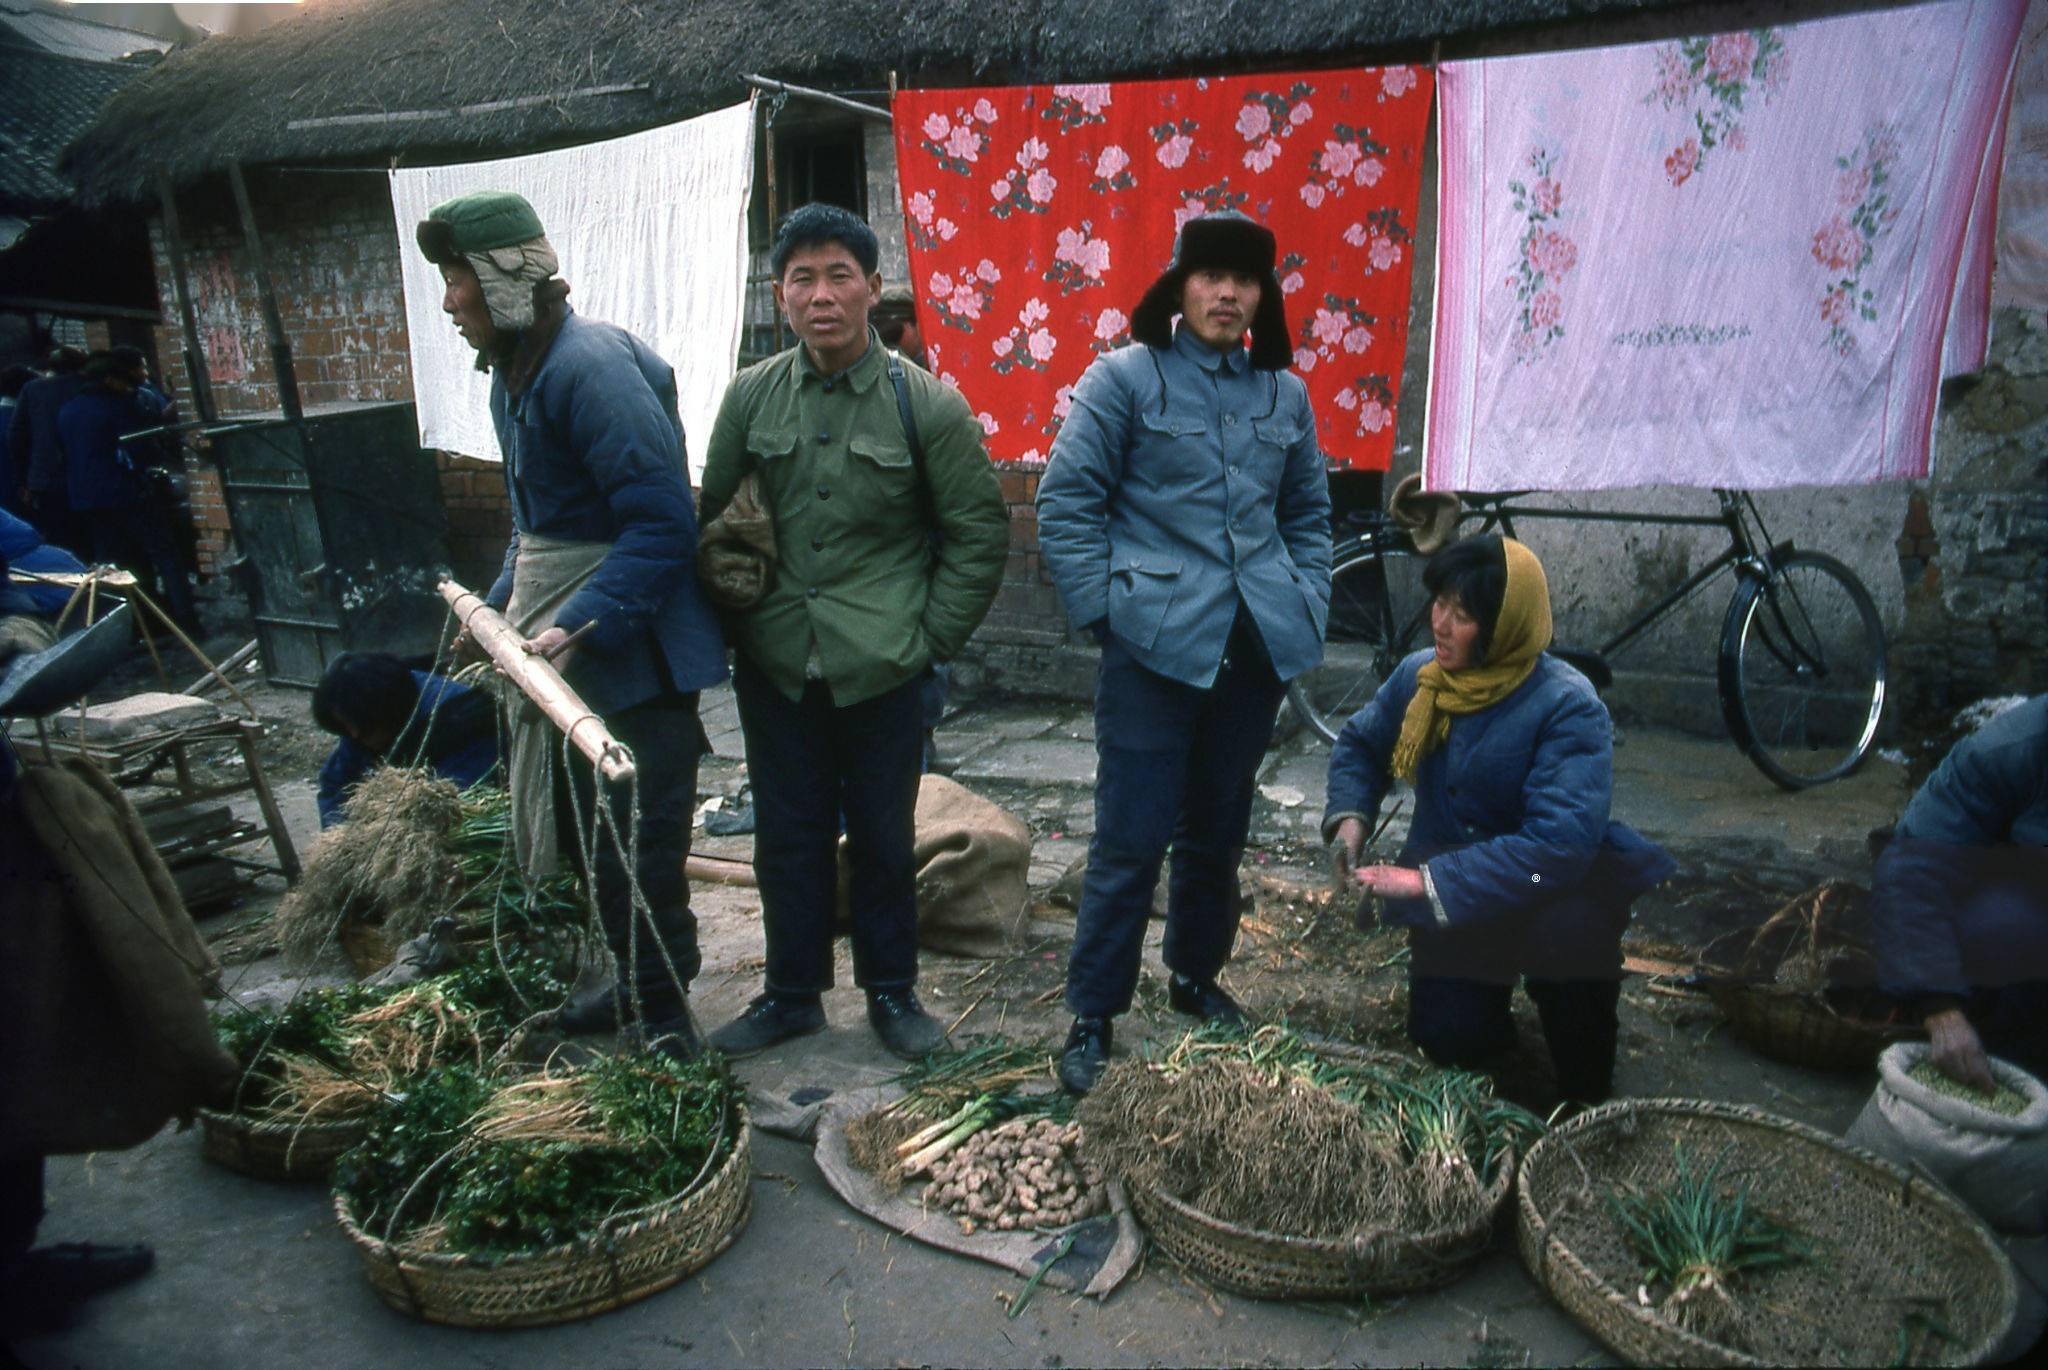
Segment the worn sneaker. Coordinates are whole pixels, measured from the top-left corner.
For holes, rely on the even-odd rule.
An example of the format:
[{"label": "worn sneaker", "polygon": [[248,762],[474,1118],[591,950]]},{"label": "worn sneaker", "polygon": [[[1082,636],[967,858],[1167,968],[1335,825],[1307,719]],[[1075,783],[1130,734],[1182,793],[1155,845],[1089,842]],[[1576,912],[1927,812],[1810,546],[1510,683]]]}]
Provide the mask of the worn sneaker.
[{"label": "worn sneaker", "polygon": [[1106,1066],[1112,1043],[1113,1033],[1110,1020],[1102,1018],[1076,1018],[1070,1030],[1058,1066],[1058,1075],[1065,1087],[1076,1095],[1085,1095],[1095,1086]]},{"label": "worn sneaker", "polygon": [[1230,996],[1213,982],[1199,982],[1175,973],[1169,982],[1169,1004],[1178,1012],[1196,1017],[1205,1022],[1233,1028],[1243,1028],[1246,1020],[1242,1009]]},{"label": "worn sneaker", "polygon": [[792,996],[764,993],[754,999],[742,1014],[710,1035],[708,1044],[730,1058],[749,1056],[784,1041],[823,1030],[827,1023],[820,998],[816,995]]},{"label": "worn sneaker", "polygon": [[905,1060],[916,1060],[946,1044],[946,1036],[939,1024],[922,1007],[912,990],[875,990],[868,993],[868,1019],[886,1048],[893,1054]]}]

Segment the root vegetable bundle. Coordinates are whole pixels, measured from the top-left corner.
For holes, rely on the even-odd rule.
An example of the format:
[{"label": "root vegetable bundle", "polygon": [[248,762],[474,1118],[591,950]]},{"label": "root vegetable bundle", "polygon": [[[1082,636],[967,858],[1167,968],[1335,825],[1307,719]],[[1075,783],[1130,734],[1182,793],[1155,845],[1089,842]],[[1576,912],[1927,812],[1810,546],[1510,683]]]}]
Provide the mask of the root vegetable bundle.
[{"label": "root vegetable bundle", "polygon": [[1041,1118],[1031,1121],[1016,1118],[976,1135],[933,1168],[924,1201],[958,1215],[963,1233],[971,1234],[982,1226],[1005,1230],[1063,1227],[1093,1216],[1106,1208],[1106,1191],[1101,1170],[1080,1157],[1081,1128],[1076,1124]]},{"label": "root vegetable bundle", "polygon": [[1102,1173],[1079,1156],[1081,1130],[1069,1120],[1072,1098],[1052,1088],[1053,1056],[1045,1047],[993,1039],[962,1050],[935,1053],[897,1076],[906,1093],[894,1102],[851,1121],[846,1134],[852,1160],[891,1189],[924,1178],[923,1201],[957,1215],[964,1231],[1047,1229],[1070,1225],[1107,1209]]},{"label": "root vegetable bundle", "polygon": [[1615,1187],[1607,1202],[1631,1250],[1643,1262],[1642,1281],[1637,1290],[1637,1300],[1698,1335],[1738,1349],[1749,1349],[1752,1339],[1741,1293],[1757,1272],[1807,1259],[1811,1243],[1753,1205],[1750,1185],[1723,1180],[1725,1152],[1700,1172],[1693,1167],[1681,1143],[1673,1142],[1676,1175],[1669,1185],[1649,1192],[1631,1184]]},{"label": "root vegetable bundle", "polygon": [[363,1232],[416,1249],[499,1257],[536,1252],[592,1235],[613,1215],[677,1198],[700,1185],[737,1142],[740,1114],[735,1086],[723,1066],[707,1060],[684,1064],[651,1054],[600,1058],[588,1065],[517,1081],[494,1079],[463,1063],[417,1077],[403,1095],[376,1113],[365,1141],[343,1159],[336,1171],[336,1187]]},{"label": "root vegetable bundle", "polygon": [[1340,1238],[1370,1227],[1420,1233],[1484,1220],[1484,1192],[1510,1149],[1524,1146],[1542,1127],[1532,1114],[1494,1098],[1485,1078],[1391,1056],[1364,1058],[1324,1055],[1288,1029],[1269,1025],[1246,1035],[1206,1028],[1190,1033],[1157,1058],[1114,1061],[1076,1114],[1084,1130],[1084,1156],[1108,1175],[1171,1194],[1214,1218],[1293,1237]]},{"label": "root vegetable bundle", "polygon": [[426,770],[387,766],[374,771],[350,795],[348,821],[324,832],[307,857],[304,877],[281,901],[274,922],[279,943],[288,956],[303,963],[324,950],[344,920],[379,926],[394,943],[419,935],[445,915],[462,925],[504,935],[580,928],[586,913],[577,878],[566,874],[532,885],[520,875],[511,850],[510,799],[504,788],[481,785],[464,794]]},{"label": "root vegetable bundle", "polygon": [[217,1022],[216,1032],[243,1069],[233,1109],[257,1121],[301,1125],[341,1121],[362,1116],[415,1075],[453,1061],[466,1061],[479,1070],[525,1018],[559,1003],[565,984],[545,962],[527,957],[500,966],[488,958],[390,992],[352,985],[305,992],[277,1012],[239,1012]]}]

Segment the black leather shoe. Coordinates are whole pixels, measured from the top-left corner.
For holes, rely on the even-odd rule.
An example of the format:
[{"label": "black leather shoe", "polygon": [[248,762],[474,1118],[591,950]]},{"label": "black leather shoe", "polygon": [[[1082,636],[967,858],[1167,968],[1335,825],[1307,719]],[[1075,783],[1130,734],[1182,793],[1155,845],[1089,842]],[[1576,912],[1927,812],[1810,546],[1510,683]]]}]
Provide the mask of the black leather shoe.
[{"label": "black leather shoe", "polygon": [[600,983],[572,995],[556,1013],[556,1030],[566,1035],[577,1035],[617,1031],[619,1024],[619,990],[611,983]]},{"label": "black leather shoe", "polygon": [[1244,1027],[1246,1019],[1242,1009],[1231,997],[1213,982],[1198,982],[1175,973],[1169,983],[1169,1003],[1176,1011],[1196,1017],[1207,1023],[1236,1028]]},{"label": "black leather shoe", "polygon": [[67,1241],[51,1247],[37,1247],[19,1259],[6,1273],[15,1295],[33,1291],[37,1297],[76,1303],[146,1275],[156,1263],[156,1251],[138,1244],[131,1247],[102,1247],[81,1241]]},{"label": "black leather shoe", "polygon": [[1058,1075],[1064,1086],[1076,1095],[1085,1095],[1095,1086],[1106,1066],[1112,1043],[1113,1033],[1109,1019],[1077,1018],[1070,1029],[1058,1066]]},{"label": "black leather shoe", "polygon": [[886,1048],[893,1054],[905,1060],[917,1060],[945,1044],[947,1039],[942,1028],[922,1007],[912,990],[872,990],[868,994],[868,1019]]},{"label": "black leather shoe", "polygon": [[681,1064],[698,1060],[704,1053],[704,1044],[686,1007],[680,1014],[658,1020],[649,1020],[644,1027],[642,1039],[647,1049],[665,1055]]},{"label": "black leather shoe", "polygon": [[822,1003],[817,996],[787,996],[765,993],[754,999],[742,1014],[710,1035],[709,1045],[731,1058],[749,1056],[784,1041],[823,1030],[826,1024]]}]

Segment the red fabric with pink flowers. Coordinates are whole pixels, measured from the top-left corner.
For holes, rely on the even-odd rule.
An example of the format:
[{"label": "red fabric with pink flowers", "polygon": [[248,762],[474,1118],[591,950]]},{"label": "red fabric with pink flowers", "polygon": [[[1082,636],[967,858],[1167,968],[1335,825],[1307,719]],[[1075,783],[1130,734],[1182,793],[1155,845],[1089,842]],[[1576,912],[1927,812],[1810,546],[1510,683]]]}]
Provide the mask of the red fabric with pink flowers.
[{"label": "red fabric with pink flowers", "polygon": [[894,106],[900,180],[921,329],[933,370],[959,386],[981,418],[995,460],[1042,462],[1081,374],[1095,357],[1129,340],[1128,314],[1169,261],[1179,224],[1205,209],[1237,208],[1276,234],[1296,371],[1308,385],[1323,451],[1334,465],[1383,470],[1389,465],[1407,334],[1415,215],[1433,75],[1424,67],[1391,68],[1190,80],[900,92]]}]

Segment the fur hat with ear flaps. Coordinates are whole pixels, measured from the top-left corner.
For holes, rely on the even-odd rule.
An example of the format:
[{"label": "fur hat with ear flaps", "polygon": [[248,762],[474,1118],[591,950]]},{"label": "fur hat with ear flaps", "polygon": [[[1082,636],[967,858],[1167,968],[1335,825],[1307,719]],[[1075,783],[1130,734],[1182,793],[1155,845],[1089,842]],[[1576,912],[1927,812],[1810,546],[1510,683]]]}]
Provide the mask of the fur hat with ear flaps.
[{"label": "fur hat with ear flaps", "polygon": [[1203,214],[1187,221],[1177,236],[1172,261],[1160,278],[1147,290],[1130,317],[1133,340],[1162,349],[1172,344],[1172,319],[1180,311],[1182,287],[1189,273],[1201,269],[1240,271],[1260,279],[1260,299],[1251,323],[1250,365],[1258,370],[1281,371],[1291,366],[1292,352],[1281,287],[1276,272],[1277,245],[1273,233],[1242,213],[1227,210]]}]

